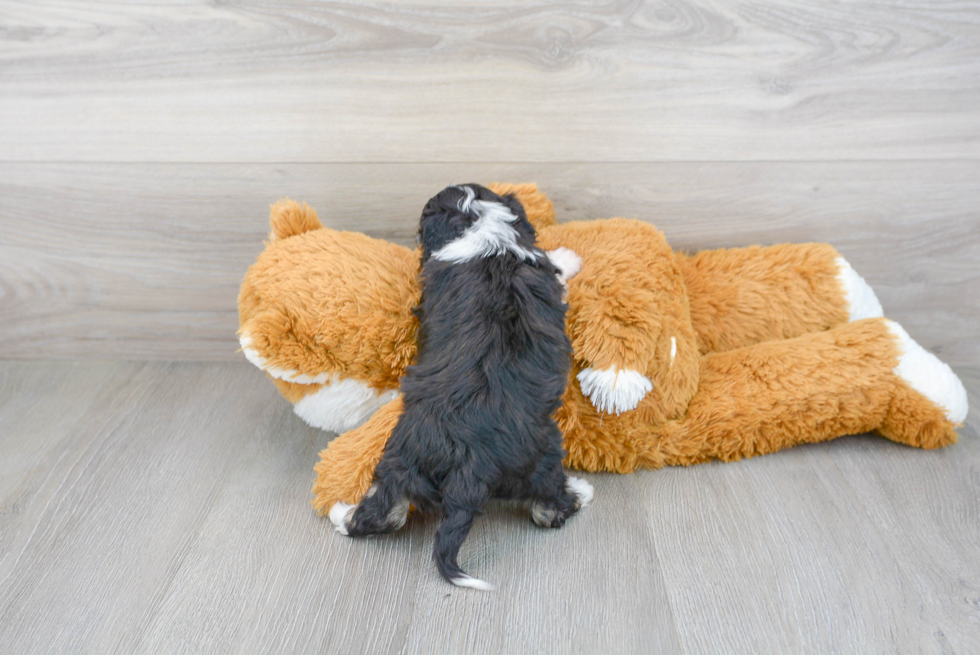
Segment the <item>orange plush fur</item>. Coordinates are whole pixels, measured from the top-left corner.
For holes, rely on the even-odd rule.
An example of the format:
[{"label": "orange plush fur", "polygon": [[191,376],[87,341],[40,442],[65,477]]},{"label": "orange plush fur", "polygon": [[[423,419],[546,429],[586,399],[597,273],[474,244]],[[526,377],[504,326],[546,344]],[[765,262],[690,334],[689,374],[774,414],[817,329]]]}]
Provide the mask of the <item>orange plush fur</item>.
[{"label": "orange plush fur", "polygon": [[[662,233],[643,221],[619,219],[558,223],[550,200],[533,185],[493,185],[496,193],[514,193],[525,207],[543,249],[570,248],[582,258],[582,269],[568,284],[567,330],[574,350],[573,372],[556,418],[564,434],[569,468],[621,472],[718,460],[728,461],[869,430],[910,446],[932,449],[956,442],[956,423],[944,408],[915,389],[896,370],[904,347],[883,316],[849,322],[849,305],[840,277],[839,253],[824,243],[705,251],[692,255],[673,252]],[[248,358],[268,372],[282,393],[309,422],[362,402],[350,420],[359,423],[332,441],[315,467],[314,507],[325,513],[338,501],[356,503],[368,489],[386,441],[402,410],[397,383],[415,356],[416,321],[411,310],[420,298],[418,252],[360,234],[326,229],[307,205],[284,201],[272,206],[272,238],[243,281],[239,302],[242,344]],[[600,412],[583,392],[576,375],[588,368],[636,371],[653,384],[634,409],[617,414]],[[331,405],[333,388],[348,394]]]}]

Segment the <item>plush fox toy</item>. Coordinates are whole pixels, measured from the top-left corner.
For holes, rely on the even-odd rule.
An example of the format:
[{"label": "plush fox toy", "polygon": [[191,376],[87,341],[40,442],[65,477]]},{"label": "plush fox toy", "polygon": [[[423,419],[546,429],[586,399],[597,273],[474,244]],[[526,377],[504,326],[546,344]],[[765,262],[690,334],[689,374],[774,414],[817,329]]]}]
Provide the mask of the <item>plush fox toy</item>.
[{"label": "plush fox toy", "polygon": [[[581,261],[580,271],[568,281],[567,331],[575,354],[571,376],[556,418],[564,436],[568,468],[621,472],[717,460],[732,461],[796,445],[871,431],[911,447],[936,448],[952,444],[967,413],[966,389],[949,367],[916,343],[900,325],[885,318],[873,290],[830,245],[813,243],[705,251],[692,255],[672,251],[663,234],[643,221],[618,219],[557,223],[552,203],[534,184],[490,186],[498,194],[512,194],[522,203],[544,250],[570,249]],[[412,312],[420,297],[418,252],[361,234],[325,229],[311,208],[286,200],[272,206],[270,241],[243,281],[239,298],[241,348],[248,360],[267,373],[306,423],[339,434],[320,455],[313,492],[315,509],[326,514],[337,501],[356,503],[369,488],[386,441],[400,414],[399,380],[415,357],[417,324]]]}]

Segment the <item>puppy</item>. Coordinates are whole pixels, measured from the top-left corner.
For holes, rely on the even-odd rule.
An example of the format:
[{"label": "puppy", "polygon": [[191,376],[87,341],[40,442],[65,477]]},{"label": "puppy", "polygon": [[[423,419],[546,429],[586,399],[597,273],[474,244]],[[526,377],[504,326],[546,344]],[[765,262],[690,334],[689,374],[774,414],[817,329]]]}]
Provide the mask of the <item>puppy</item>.
[{"label": "puppy", "polygon": [[561,527],[567,518],[590,501],[594,490],[586,481],[566,476],[563,466],[562,436],[552,417],[561,402],[571,364],[571,346],[565,332],[563,282],[577,271],[577,257],[568,250],[556,251],[555,263],[535,245],[535,232],[518,200],[500,196],[477,184],[446,188],[427,203],[421,216],[418,239],[422,249],[422,299],[415,311],[420,323],[417,363],[408,369],[401,383],[404,409],[375,472],[375,483],[356,507],[338,503],[329,514],[340,533],[356,536],[391,532],[404,526],[411,504],[423,511],[441,510],[443,518],[436,534],[434,556],[440,574],[453,585],[490,590],[490,584],[466,575],[457,564],[457,555],[477,513],[490,498],[527,502],[533,521],[543,527]]}]

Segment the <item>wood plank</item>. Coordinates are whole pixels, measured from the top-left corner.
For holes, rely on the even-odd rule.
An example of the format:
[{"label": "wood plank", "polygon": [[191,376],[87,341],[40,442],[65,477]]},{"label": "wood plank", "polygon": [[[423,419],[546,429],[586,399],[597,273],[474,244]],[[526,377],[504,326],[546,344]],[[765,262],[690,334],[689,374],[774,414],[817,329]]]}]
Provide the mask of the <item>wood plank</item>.
[{"label": "wood plank", "polygon": [[[654,538],[684,650],[690,652],[715,652],[721,642],[727,652],[975,652],[980,646],[977,600],[980,596],[980,503],[976,491],[976,472],[980,454],[980,412],[973,408],[959,443],[939,452],[917,451],[871,435],[848,437],[833,442],[806,446],[734,464],[717,464],[639,474]],[[964,380],[974,398],[980,385],[975,368]]]},{"label": "wood plank", "polygon": [[[488,595],[451,587],[439,578],[431,558],[436,521],[431,518],[413,519],[401,533],[377,539],[349,540],[335,534],[325,519],[315,518],[307,503],[298,502],[297,485],[308,480],[310,461],[293,449],[289,472],[268,451],[248,461],[238,483],[232,481],[201,531],[202,537],[188,554],[159,611],[137,650],[148,652],[200,651],[361,652],[594,652],[608,648],[616,652],[678,652],[676,632],[646,526],[631,502],[615,505],[613,499],[637,495],[629,478],[603,479],[599,491],[608,494],[604,510],[586,511],[559,531],[545,532],[533,526],[525,510],[497,505],[481,517],[463,548],[462,564],[472,573],[492,580],[498,591]],[[203,617],[214,617],[208,630],[187,629],[199,625]],[[282,450],[281,439],[269,439],[267,447]],[[613,528],[623,537],[612,543],[606,537]]]},{"label": "wood plank", "polygon": [[851,3],[769,0],[745,5],[683,1],[660,4],[627,1],[458,3],[440,2],[387,3],[253,0],[233,3],[67,3],[2,1],[0,11],[0,161],[251,162],[466,162],[856,160],[976,158],[980,141],[980,90],[976,73],[980,58],[980,14],[972,3],[886,1]]},{"label": "wood plank", "polygon": [[[556,531],[541,530],[529,523],[526,510],[501,506],[479,521],[466,545],[468,561],[462,564],[469,573],[488,580],[499,587],[490,598],[466,594],[459,598],[446,598],[445,584],[433,572],[421,578],[414,601],[416,619],[409,627],[406,648],[407,652],[486,652],[490,653],[545,652],[675,653],[680,651],[679,629],[673,615],[659,560],[640,504],[641,490],[636,479],[629,476],[592,475],[584,477],[595,485],[597,501]],[[474,548],[479,548],[476,561],[471,553]]]},{"label": "wood plank", "polygon": [[[103,407],[104,413],[91,417],[95,423],[105,422],[113,409],[106,400],[126,391],[139,371],[140,365],[107,363],[92,366],[78,362],[29,362],[0,366],[0,451],[5,454],[0,460],[0,513],[17,512],[22,499],[34,491],[25,488],[15,489],[16,485],[31,471],[39,466],[51,468],[58,461],[64,440],[78,441],[78,418],[97,403]],[[83,388],[78,385],[78,376],[84,374],[86,382]]]},{"label": "wood plank", "polygon": [[[72,367],[45,365],[51,373],[45,381],[30,373],[36,363],[0,363],[7,376],[20,377],[24,390],[42,397],[60,384],[63,401],[54,408],[76,426],[59,440],[57,449],[29,469],[21,466],[15,486],[3,496],[0,528],[0,642],[13,652],[132,652],[132,643],[152,616],[216,500],[242,451],[248,450],[255,435],[269,433],[272,422],[288,411],[260,377],[238,374],[249,372],[246,365],[207,366],[192,364],[93,363]],[[0,462],[32,450],[34,441],[50,439],[48,419],[43,413],[31,413],[25,421],[5,424]],[[118,388],[107,387],[86,408],[77,401],[89,397],[89,388],[108,375],[118,375]],[[8,399],[0,398],[5,412]]]},{"label": "wood plank", "polygon": [[[328,521],[315,516],[308,502],[312,463],[330,435],[305,427],[248,364],[90,364],[62,369],[46,363],[47,380],[35,372],[33,363],[0,362],[4,375],[25,392],[48,393],[56,377],[79,432],[61,441],[62,452],[19,476],[18,512],[1,514],[0,640],[14,651],[167,652],[287,652],[431,652],[440,647],[469,650],[530,648],[537,652],[570,647],[677,652],[675,631],[644,520],[630,510],[637,491],[629,478],[610,476],[598,482],[608,501],[604,511],[583,513],[560,531],[538,530],[521,509],[496,505],[482,518],[463,552],[467,567],[497,581],[500,593],[487,595],[449,587],[437,577],[431,557],[435,520],[413,520],[408,530],[390,538],[354,541],[335,535]],[[36,429],[46,429],[43,416],[34,415],[0,444],[0,462],[28,445]],[[85,409],[71,398],[85,399],[93,377],[114,373],[127,382],[126,394],[104,394]],[[627,537],[607,544],[608,531],[614,528]]]},{"label": "wood plank", "polygon": [[447,183],[466,181],[536,181],[552,196],[562,220],[625,216],[651,221],[664,231],[675,248],[692,249],[799,241],[828,241],[835,244],[877,291],[888,315],[902,323],[916,339],[954,365],[980,364],[980,347],[974,326],[980,321],[980,225],[976,212],[980,162],[578,164],[252,165],[0,164],[0,312],[0,358],[107,358],[236,360],[237,290],[242,276],[260,250],[267,232],[267,205],[284,194],[312,203],[328,226],[361,231],[405,244],[412,244],[419,211],[428,197]]},{"label": "wood plank", "polygon": [[[312,463],[331,435],[305,427],[248,364],[1,362],[0,367],[0,464],[32,453],[36,439],[58,442],[50,455],[2,472],[17,478],[0,497],[0,641],[12,652],[555,652],[973,652],[980,648],[977,601],[980,596],[980,508],[975,479],[980,457],[980,411],[972,409],[960,443],[938,453],[916,450],[869,436],[852,437],[731,464],[713,464],[626,475],[589,475],[597,490],[595,503],[557,532],[537,529],[521,509],[496,503],[480,518],[461,556],[465,568],[499,585],[490,595],[451,587],[439,580],[430,559],[435,519],[414,517],[399,534],[367,540],[343,539],[308,506]],[[55,399],[63,417],[54,423],[28,401],[32,396]],[[980,392],[980,369],[970,369],[964,379],[972,396]]]}]

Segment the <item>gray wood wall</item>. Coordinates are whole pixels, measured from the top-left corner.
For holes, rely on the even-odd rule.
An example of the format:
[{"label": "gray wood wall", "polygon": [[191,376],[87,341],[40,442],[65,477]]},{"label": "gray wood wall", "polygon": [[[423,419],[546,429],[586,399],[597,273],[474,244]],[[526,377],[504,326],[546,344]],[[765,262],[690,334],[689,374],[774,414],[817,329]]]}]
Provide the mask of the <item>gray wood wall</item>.
[{"label": "gray wood wall", "polygon": [[536,181],[554,198],[562,219],[634,216],[657,224],[679,249],[818,240],[833,242],[877,290],[887,313],[954,366],[980,363],[980,9],[974,2],[828,2],[765,0],[750,3],[605,1],[405,2],[379,4],[311,1],[158,4],[0,0],[0,358],[236,359],[236,286],[263,244],[268,204],[285,194],[312,203],[327,224],[409,243],[423,201],[444,185],[462,181]]}]

